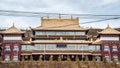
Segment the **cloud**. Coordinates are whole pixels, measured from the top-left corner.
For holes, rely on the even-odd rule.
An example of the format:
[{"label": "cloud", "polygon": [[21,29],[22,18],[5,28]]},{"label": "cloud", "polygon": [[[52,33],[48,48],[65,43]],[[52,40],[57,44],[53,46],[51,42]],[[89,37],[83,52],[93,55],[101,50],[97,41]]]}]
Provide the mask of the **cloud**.
[{"label": "cloud", "polygon": [[115,3],[119,1],[120,0],[103,0],[103,5],[105,5]]},{"label": "cloud", "polygon": [[[65,13],[72,14],[70,13],[79,14],[77,13],[82,14],[108,14],[106,13],[112,14],[112,12],[117,12],[120,13],[118,8],[116,8],[116,6],[119,7],[118,5],[115,6],[116,10],[114,11],[113,8],[109,7],[108,5],[108,3],[111,7],[113,3],[116,4],[117,4],[118,0],[94,0],[94,3],[93,0],[28,0],[30,1],[26,0],[19,0],[21,1],[15,0],[1,0],[0,5],[1,10],[8,10],[25,11],[37,12],[52,13]],[[11,26],[13,22],[14,22],[17,27],[24,27],[22,26],[27,27],[31,26],[34,27],[40,25],[40,20],[39,18],[29,17],[19,17],[5,16],[7,17],[3,16],[0,16],[0,26],[6,26],[4,27],[8,26],[7,27]],[[90,26],[99,27],[98,23],[97,26],[95,24],[89,25],[90,24],[85,24],[85,27]],[[111,24],[115,24],[112,26],[119,26],[118,24],[114,23]],[[103,28],[105,24],[101,24],[100,22],[102,28],[103,25]],[[84,19],[84,21],[88,21],[90,20]],[[82,22],[81,18],[80,21]],[[84,24],[80,24],[83,25],[84,27]],[[103,4],[104,6],[104,7],[102,6]],[[117,21],[118,23],[120,22],[118,21]],[[105,8],[108,7],[110,8]],[[43,15],[46,16],[48,15]],[[109,22],[111,22],[110,20]],[[106,23],[105,21],[104,23]],[[108,12],[109,11],[111,12]]]}]

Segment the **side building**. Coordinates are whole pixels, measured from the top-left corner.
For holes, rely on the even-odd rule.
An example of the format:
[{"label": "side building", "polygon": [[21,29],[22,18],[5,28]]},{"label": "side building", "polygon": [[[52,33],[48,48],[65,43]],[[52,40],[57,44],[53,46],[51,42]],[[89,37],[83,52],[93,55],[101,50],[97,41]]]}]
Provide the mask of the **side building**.
[{"label": "side building", "polygon": [[4,61],[19,61],[20,60],[21,50],[22,36],[23,32],[18,29],[14,26],[14,23],[13,26],[12,26],[4,31],[0,31],[2,32],[0,33],[2,37],[2,42],[1,45],[2,43],[1,49],[2,47],[2,51],[1,54]]},{"label": "side building", "polygon": [[117,61],[120,60],[120,32],[112,28],[108,25],[103,31],[99,32],[98,31],[100,42],[101,40],[101,44],[102,50],[101,51],[102,57],[106,58],[108,61],[112,61],[113,60]]}]

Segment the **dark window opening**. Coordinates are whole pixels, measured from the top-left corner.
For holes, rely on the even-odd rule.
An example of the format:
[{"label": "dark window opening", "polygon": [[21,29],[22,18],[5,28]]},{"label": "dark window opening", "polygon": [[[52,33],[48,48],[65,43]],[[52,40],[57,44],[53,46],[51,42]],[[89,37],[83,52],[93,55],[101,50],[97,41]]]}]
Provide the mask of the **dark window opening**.
[{"label": "dark window opening", "polygon": [[57,47],[61,47],[59,48],[63,47],[67,47],[66,44],[57,44]]}]

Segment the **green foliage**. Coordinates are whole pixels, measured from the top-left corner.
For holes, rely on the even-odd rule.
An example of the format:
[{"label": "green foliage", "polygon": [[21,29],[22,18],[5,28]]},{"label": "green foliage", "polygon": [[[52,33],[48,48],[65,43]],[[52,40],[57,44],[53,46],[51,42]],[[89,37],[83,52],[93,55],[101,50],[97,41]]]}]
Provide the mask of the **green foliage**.
[{"label": "green foliage", "polygon": [[49,68],[54,68],[53,60],[53,56],[50,56],[49,64]]},{"label": "green foliage", "polygon": [[39,58],[39,68],[43,68],[43,63],[41,55]]},{"label": "green foliage", "polygon": [[61,63],[62,60],[60,55],[58,58],[59,66],[59,68],[63,68],[62,67],[61,64],[62,66],[62,61]]},{"label": "green foliage", "polygon": [[79,58],[80,57],[76,56],[76,60],[78,68],[82,68],[81,64],[79,60]]},{"label": "green foliage", "polygon": [[72,67],[71,64],[72,66],[71,60],[69,56],[67,56],[68,66],[68,68],[72,68]]},{"label": "green foliage", "polygon": [[21,63],[20,68],[24,68],[25,62],[24,61],[24,57],[22,55],[22,59]]},{"label": "green foliage", "polygon": [[8,68],[13,68],[12,61],[9,61]]}]

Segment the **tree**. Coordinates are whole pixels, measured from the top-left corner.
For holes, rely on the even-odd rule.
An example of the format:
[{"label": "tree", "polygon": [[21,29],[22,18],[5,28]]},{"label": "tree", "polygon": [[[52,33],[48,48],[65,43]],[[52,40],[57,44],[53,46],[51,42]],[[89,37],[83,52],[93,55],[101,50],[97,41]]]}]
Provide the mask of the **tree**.
[{"label": "tree", "polygon": [[12,61],[9,61],[9,63],[8,68],[13,68]]},{"label": "tree", "polygon": [[115,68],[117,68],[117,62],[113,57],[113,64]]},{"label": "tree", "polygon": [[33,68],[33,56],[31,54],[30,59],[30,68]]},{"label": "tree", "polygon": [[49,64],[49,68],[54,68],[53,60],[53,56],[50,56]]},{"label": "tree", "polygon": [[62,61],[61,56],[59,56],[58,59],[59,64],[59,68],[62,68],[61,64],[62,65],[61,59]]},{"label": "tree", "polygon": [[2,63],[2,57],[0,57],[0,63]]},{"label": "tree", "polygon": [[67,58],[68,64],[68,68],[72,68],[72,67],[71,64],[72,66],[71,60],[68,54]]},{"label": "tree", "polygon": [[39,68],[43,68],[43,66],[42,57],[40,55],[39,60]]},{"label": "tree", "polygon": [[111,68],[111,63],[109,62],[107,62],[107,68]]},{"label": "tree", "polygon": [[89,64],[89,60],[87,55],[85,58],[85,62],[86,62],[88,68],[90,68]]},{"label": "tree", "polygon": [[104,66],[106,67],[106,65],[107,61],[105,57],[103,59]]},{"label": "tree", "polygon": [[96,58],[94,56],[92,59],[93,64],[95,68],[99,68],[96,62]]},{"label": "tree", "polygon": [[79,58],[76,54],[76,60],[78,68],[82,68],[81,64],[79,60]]},{"label": "tree", "polygon": [[20,67],[20,68],[24,68],[24,64],[25,66],[24,62],[25,63],[24,61],[24,57],[22,55],[22,61]]}]

